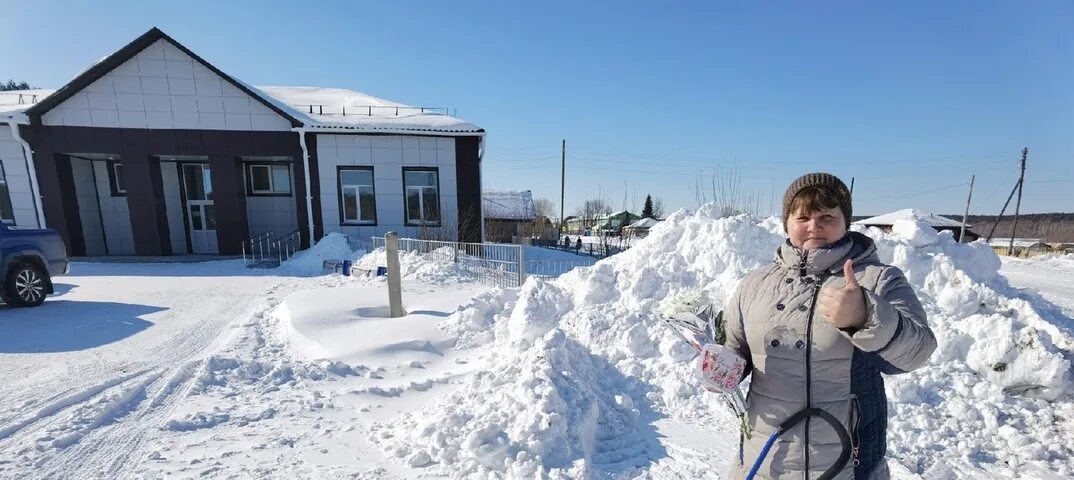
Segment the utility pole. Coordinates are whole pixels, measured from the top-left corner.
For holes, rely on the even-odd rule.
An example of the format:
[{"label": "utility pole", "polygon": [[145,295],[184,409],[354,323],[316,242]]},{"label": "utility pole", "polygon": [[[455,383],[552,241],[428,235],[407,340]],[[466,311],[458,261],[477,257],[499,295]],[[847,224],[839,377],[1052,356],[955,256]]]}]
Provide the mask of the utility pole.
[{"label": "utility pole", "polygon": [[1016,207],[1013,227],[1008,252],[1008,256],[1013,255],[1013,246],[1016,235],[1018,223],[1020,207],[1024,183],[1024,177],[1028,152],[1028,148],[1023,148],[1021,161],[1020,162],[1020,177],[1018,181],[1018,197],[1016,203]]},{"label": "utility pole", "polygon": [[1001,210],[999,216],[997,216],[996,220],[987,237],[986,236],[986,241],[990,241],[1006,209],[1018,188],[1020,183],[1016,182],[1009,196]]},{"label": "utility pole", "polygon": [[968,197],[963,219],[959,239],[959,243],[964,242],[964,239],[968,217],[968,213],[972,196],[973,187],[975,179],[975,174],[971,175],[971,179]]},{"label": "utility pole", "polygon": [[565,143],[565,139],[562,140],[561,157],[561,212],[559,226],[559,236],[562,237],[563,233],[565,219],[564,214],[565,183],[565,154],[566,148]]}]

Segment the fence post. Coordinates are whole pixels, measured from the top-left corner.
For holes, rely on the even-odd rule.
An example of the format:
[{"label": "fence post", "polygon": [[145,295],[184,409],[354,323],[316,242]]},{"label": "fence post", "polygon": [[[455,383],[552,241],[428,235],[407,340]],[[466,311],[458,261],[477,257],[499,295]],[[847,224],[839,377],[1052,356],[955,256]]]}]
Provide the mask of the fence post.
[{"label": "fence post", "polygon": [[518,245],[518,260],[519,264],[518,273],[518,284],[520,288],[523,284],[526,277],[526,267],[524,255],[524,245]]},{"label": "fence post", "polygon": [[387,261],[387,271],[389,296],[390,318],[397,318],[406,315],[402,308],[401,297],[401,281],[400,276],[401,272],[400,263],[398,255],[399,243],[398,235],[393,230],[386,233],[385,238]]}]

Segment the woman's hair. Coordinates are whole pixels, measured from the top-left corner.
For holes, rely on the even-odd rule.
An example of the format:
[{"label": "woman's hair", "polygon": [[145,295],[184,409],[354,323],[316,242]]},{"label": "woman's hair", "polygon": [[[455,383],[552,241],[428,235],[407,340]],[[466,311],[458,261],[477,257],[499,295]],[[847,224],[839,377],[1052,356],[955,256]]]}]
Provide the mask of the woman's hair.
[{"label": "woman's hair", "polygon": [[840,197],[833,191],[827,187],[819,186],[812,186],[804,189],[797,194],[792,199],[787,213],[788,217],[784,219],[785,224],[790,216],[802,213],[809,215],[824,210],[841,207]]},{"label": "woman's hair", "polygon": [[801,212],[809,214],[836,207],[840,208],[844,215],[845,224],[848,230],[850,225],[852,210],[851,194],[844,183],[832,174],[821,172],[804,174],[792,182],[785,192],[782,204],[783,208],[782,212],[784,229],[787,230],[787,221],[790,216]]}]

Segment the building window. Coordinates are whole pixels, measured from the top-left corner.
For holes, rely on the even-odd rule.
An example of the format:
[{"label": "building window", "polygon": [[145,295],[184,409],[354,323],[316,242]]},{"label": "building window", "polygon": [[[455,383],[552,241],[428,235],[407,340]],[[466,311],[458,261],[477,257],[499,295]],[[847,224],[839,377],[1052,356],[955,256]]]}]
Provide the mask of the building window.
[{"label": "building window", "polygon": [[248,185],[248,190],[250,195],[291,195],[291,178],[290,165],[284,164],[250,164],[247,169]]},{"label": "building window", "polygon": [[125,184],[123,180],[123,167],[122,163],[115,161],[107,161],[106,164],[108,171],[109,180],[112,196],[125,196],[127,193],[125,188]]},{"label": "building window", "polygon": [[376,202],[372,167],[339,167],[338,173],[339,187],[340,216],[341,224],[348,225],[376,225]]},{"label": "building window", "polygon": [[9,188],[6,179],[6,173],[4,170],[2,163],[0,163],[0,221],[6,224],[14,225],[13,208],[10,197]]},{"label": "building window", "polygon": [[438,168],[404,168],[405,218],[407,225],[429,225],[438,226],[440,222],[440,207],[438,181]]}]

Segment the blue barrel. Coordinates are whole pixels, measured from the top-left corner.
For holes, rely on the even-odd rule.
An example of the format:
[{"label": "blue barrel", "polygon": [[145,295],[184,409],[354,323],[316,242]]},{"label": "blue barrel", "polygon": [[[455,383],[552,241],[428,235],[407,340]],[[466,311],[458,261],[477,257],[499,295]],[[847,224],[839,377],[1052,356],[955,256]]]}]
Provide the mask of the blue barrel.
[{"label": "blue barrel", "polygon": [[376,271],[376,275],[379,276],[386,276],[387,274],[387,267],[383,266],[378,266]]},{"label": "blue barrel", "polygon": [[342,275],[345,276],[350,276],[351,274],[352,261],[348,260],[344,260],[342,264]]}]

